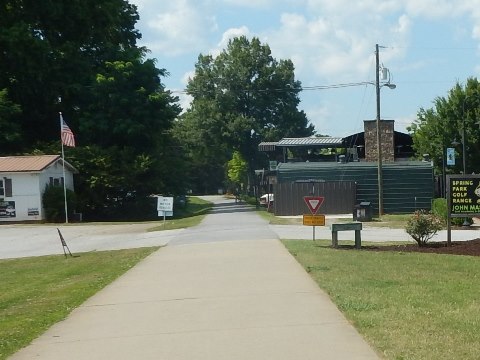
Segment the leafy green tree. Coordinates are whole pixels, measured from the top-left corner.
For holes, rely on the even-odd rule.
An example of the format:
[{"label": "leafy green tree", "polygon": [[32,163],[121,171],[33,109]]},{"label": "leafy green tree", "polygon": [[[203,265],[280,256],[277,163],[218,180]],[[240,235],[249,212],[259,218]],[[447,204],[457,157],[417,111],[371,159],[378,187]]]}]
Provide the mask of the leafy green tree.
[{"label": "leafy green tree", "polygon": [[[140,36],[135,27],[138,16],[137,9],[126,0],[49,0],[40,2],[31,0],[5,0],[0,5],[0,89],[6,88],[12,104],[7,104],[10,110],[14,110],[13,104],[18,104],[22,113],[16,114],[18,128],[11,126],[8,133],[0,135],[0,153],[6,152],[1,136],[14,136],[21,152],[38,153],[60,153],[58,112],[62,110],[65,119],[76,135],[77,148],[65,148],[67,159],[80,171],[75,182],[80,205],[88,218],[126,218],[127,211],[138,216],[141,203],[152,193],[180,193],[184,192],[183,156],[177,156],[178,144],[170,134],[173,122],[180,110],[176,99],[164,89],[160,78],[167,75],[166,70],[156,68],[154,60],[145,58],[146,49],[135,45]],[[6,101],[0,100],[0,131],[4,122],[1,106]],[[8,121],[14,115],[7,115]]]},{"label": "leafy green tree", "polygon": [[243,158],[239,151],[235,151],[232,156],[232,159],[228,163],[228,179],[235,184],[238,184],[242,189],[246,183],[247,179],[247,162]]},{"label": "leafy green tree", "polygon": [[[181,121],[177,121],[174,125],[173,135],[178,143],[182,144],[182,153],[188,160],[187,178],[189,188],[195,193],[213,193],[224,186],[225,166],[230,157],[231,152],[225,140],[225,125],[223,119],[214,102],[206,101],[197,101],[191,106],[196,109],[182,115]],[[205,114],[203,121],[199,121],[195,115],[196,111]]]},{"label": "leafy green tree", "polygon": [[107,62],[104,69],[98,73],[89,93],[85,98],[82,111],[79,115],[80,142],[106,147],[118,145],[134,147],[138,151],[150,150],[166,138],[166,133],[171,127],[173,121],[180,112],[180,108],[175,103],[176,99],[165,91],[159,77],[165,75],[165,71],[157,69],[154,64],[153,60],[142,61],[136,58],[130,61],[123,61]]},{"label": "leafy green tree", "polygon": [[429,109],[420,109],[414,122],[408,129],[413,138],[414,148],[419,157],[427,153],[434,161],[437,172],[441,172],[444,155],[445,147],[454,147],[452,143],[459,143],[455,146],[456,164],[447,170],[453,173],[461,173],[463,169],[462,161],[463,153],[462,141],[463,133],[463,126],[465,126],[465,156],[467,173],[478,173],[480,169],[480,159],[477,155],[480,151],[480,84],[476,78],[469,78],[464,87],[458,83],[449,92],[447,97],[437,97],[434,101],[434,107]]},{"label": "leafy green tree", "polygon": [[[22,115],[19,119],[24,146],[35,147],[37,142],[48,141],[58,138],[58,123],[56,114],[61,109],[58,105],[57,98],[62,96],[62,109],[71,109],[77,106],[78,98],[87,91],[96,74],[106,61],[116,60],[123,52],[132,51],[143,55],[144,49],[135,47],[136,42],[140,35],[134,26],[139,17],[134,5],[129,4],[127,0],[74,0],[70,1],[56,0],[39,1],[31,0],[4,0],[0,5],[0,67],[0,88],[7,88],[12,101],[21,107]],[[76,119],[71,123],[76,124]]]},{"label": "leafy green tree", "polygon": [[[65,219],[65,197],[64,188],[61,186],[47,185],[44,192],[42,199],[43,206],[45,210],[45,214],[47,221],[52,222],[63,222]],[[71,219],[73,218],[73,214],[76,208],[76,196],[74,192],[66,188],[67,209],[68,213],[68,218]]]},{"label": "leafy green tree", "polygon": [[21,136],[20,128],[18,122],[18,117],[21,112],[19,106],[15,104],[8,98],[7,89],[0,90],[0,149],[5,149],[5,154],[13,154],[19,150],[19,144]]},{"label": "leafy green tree", "polygon": [[[247,162],[249,176],[259,164],[258,144],[262,141],[276,141],[283,137],[310,136],[314,130],[303,111],[298,110],[301,83],[295,79],[293,63],[289,60],[277,60],[273,58],[269,46],[261,44],[257,37],[250,40],[243,36],[229,41],[227,48],[216,57],[200,54],[195,69],[195,76],[188,82],[187,91],[193,98],[192,106],[183,117],[183,130],[193,134],[197,129],[203,134],[195,138],[202,142],[189,141],[189,147],[195,152],[211,153],[210,150],[199,148],[217,146],[217,169],[229,159],[234,150],[238,151]],[[205,143],[205,136],[212,140]]]},{"label": "leafy green tree", "polygon": [[181,193],[182,177],[178,170],[182,168],[181,157],[175,157],[176,143],[169,134],[174,120],[180,111],[175,98],[165,91],[159,77],[165,72],[156,68],[152,60],[142,61],[138,59],[127,61],[107,62],[104,70],[98,74],[82,111],[79,115],[80,123],[78,140],[80,144],[90,144],[84,152],[80,151],[73,162],[80,170],[81,185],[80,190],[93,195],[86,206],[97,211],[106,204],[113,208],[119,208],[118,214],[126,214],[123,209],[125,201],[131,202],[155,193]]}]

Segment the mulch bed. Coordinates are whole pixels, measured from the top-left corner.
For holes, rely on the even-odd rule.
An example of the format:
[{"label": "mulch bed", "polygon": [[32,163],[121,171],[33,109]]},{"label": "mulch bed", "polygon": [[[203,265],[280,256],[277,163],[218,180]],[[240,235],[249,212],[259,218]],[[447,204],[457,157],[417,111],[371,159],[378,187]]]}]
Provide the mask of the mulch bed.
[{"label": "mulch bed", "polygon": [[459,255],[476,256],[480,256],[480,238],[475,240],[451,242],[451,246],[447,246],[447,242],[437,242],[427,243],[425,247],[420,247],[416,244],[389,245],[385,246],[362,246],[362,250],[379,251],[413,252],[415,252],[445,254]]}]

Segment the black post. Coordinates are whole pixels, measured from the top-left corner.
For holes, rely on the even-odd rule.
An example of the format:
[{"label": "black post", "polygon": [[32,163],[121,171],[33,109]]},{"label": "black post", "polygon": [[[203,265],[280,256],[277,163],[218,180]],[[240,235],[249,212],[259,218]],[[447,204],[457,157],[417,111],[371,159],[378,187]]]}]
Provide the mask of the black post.
[{"label": "black post", "polygon": [[463,174],[466,175],[466,135],[465,124],[465,120],[463,117],[462,135],[462,152],[463,158],[462,156],[463,164]]},{"label": "black post", "polygon": [[442,185],[441,189],[442,197],[445,198],[446,198],[446,148],[442,143]]}]

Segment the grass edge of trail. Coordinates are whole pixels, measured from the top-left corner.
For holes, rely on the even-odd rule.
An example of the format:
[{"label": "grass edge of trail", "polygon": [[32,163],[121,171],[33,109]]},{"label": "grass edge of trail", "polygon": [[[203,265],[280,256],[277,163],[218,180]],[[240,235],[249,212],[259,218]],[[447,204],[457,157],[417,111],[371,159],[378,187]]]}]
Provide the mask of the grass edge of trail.
[{"label": "grass edge of trail", "polygon": [[393,252],[381,252],[347,249],[333,249],[328,246],[315,244],[311,241],[293,240],[281,240],[288,250],[326,293],[347,318],[380,355],[386,359],[455,359],[470,360],[477,359],[480,346],[480,339],[477,335],[480,325],[480,258],[467,256]]},{"label": "grass edge of trail", "polygon": [[149,247],[134,249],[80,253],[74,258],[57,255],[15,259],[0,260],[0,271],[2,278],[2,291],[0,295],[0,349],[0,360],[5,359],[29,344],[53,325],[64,319],[75,309],[96,293],[104,288],[154,252],[160,247]]}]

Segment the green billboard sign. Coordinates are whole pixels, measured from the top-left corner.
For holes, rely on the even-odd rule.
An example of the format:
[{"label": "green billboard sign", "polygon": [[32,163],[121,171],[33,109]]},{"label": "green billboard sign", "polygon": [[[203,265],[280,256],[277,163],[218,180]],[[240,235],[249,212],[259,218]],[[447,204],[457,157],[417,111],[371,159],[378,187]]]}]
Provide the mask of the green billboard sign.
[{"label": "green billboard sign", "polygon": [[447,195],[449,210],[449,215],[453,217],[477,216],[480,215],[480,175],[451,175],[447,177]]}]

